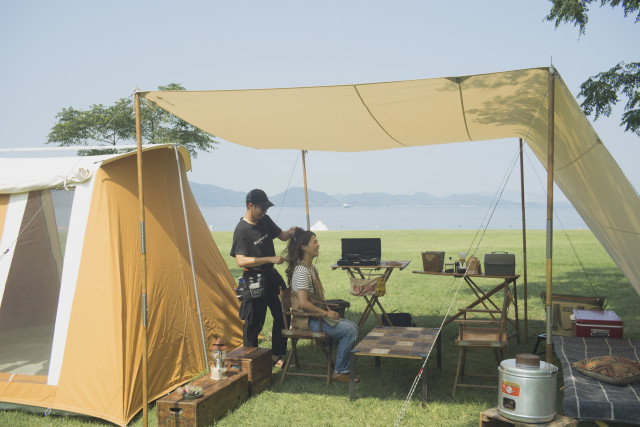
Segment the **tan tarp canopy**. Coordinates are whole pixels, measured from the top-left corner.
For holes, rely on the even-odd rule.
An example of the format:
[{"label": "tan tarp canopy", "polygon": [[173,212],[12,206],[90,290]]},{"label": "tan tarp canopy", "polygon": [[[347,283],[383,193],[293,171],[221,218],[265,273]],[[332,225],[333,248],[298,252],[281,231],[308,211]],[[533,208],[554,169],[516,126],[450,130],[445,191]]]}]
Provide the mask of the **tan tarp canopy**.
[{"label": "tan tarp canopy", "polygon": [[[546,168],[547,162],[547,142],[549,67],[468,76],[337,86],[249,90],[209,91],[153,91],[141,93],[143,97],[199,128],[236,144],[263,149],[293,149],[346,152],[364,151],[468,141],[523,138]],[[555,181],[639,294],[640,287],[640,198],[603,144],[556,71],[555,98]]]}]

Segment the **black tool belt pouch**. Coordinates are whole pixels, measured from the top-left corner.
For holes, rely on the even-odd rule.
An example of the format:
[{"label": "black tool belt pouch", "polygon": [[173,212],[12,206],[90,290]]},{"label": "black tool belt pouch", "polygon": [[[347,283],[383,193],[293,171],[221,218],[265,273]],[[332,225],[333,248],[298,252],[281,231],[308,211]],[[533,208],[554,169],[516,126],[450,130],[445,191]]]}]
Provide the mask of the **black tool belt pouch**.
[{"label": "black tool belt pouch", "polygon": [[245,271],[243,275],[245,279],[247,293],[242,297],[245,298],[247,297],[253,300],[266,298],[266,279],[264,273],[260,274],[260,278],[258,278],[258,273],[253,271]]}]

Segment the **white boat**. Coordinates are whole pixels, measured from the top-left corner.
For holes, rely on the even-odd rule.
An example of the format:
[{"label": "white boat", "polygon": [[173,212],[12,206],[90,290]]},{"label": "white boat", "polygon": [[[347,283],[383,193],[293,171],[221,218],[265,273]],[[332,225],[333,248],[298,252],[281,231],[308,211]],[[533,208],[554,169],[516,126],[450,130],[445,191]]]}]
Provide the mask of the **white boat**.
[{"label": "white boat", "polygon": [[344,203],[343,206],[345,208],[350,208],[351,206],[350,204],[346,203]]}]

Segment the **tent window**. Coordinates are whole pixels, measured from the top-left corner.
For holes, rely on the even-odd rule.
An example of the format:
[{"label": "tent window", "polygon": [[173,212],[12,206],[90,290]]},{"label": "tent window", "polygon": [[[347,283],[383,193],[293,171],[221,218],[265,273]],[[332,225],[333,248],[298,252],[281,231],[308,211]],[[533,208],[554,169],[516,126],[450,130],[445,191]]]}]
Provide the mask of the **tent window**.
[{"label": "tent window", "polygon": [[65,246],[74,191],[55,191],[43,190],[30,192],[24,211],[17,239],[13,248],[13,255],[7,277],[0,307],[0,372],[27,375],[46,375],[48,370],[60,289]]}]

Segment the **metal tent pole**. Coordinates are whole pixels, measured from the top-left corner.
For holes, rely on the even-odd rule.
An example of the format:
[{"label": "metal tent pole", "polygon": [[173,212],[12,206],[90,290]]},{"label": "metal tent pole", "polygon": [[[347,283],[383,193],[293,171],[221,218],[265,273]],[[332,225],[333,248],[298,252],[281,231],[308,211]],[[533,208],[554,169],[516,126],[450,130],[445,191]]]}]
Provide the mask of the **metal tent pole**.
[{"label": "metal tent pole", "polygon": [[553,225],[553,195],[554,173],[554,98],[555,68],[549,67],[549,87],[548,110],[548,148],[547,171],[547,205],[546,248],[546,298],[545,302],[546,314],[546,362],[551,363],[552,359],[552,338],[551,331],[552,309],[552,269]]},{"label": "metal tent pole", "polygon": [[145,217],[142,165],[141,123],[140,110],[140,101],[139,92],[136,90],[135,97],[136,134],[137,146],[137,164],[138,186],[141,248],[142,277],[141,298],[142,324],[143,329],[142,333],[143,349],[142,365],[143,377],[143,426],[147,427],[148,423],[148,348],[147,325],[147,273],[146,250]]},{"label": "metal tent pole", "polygon": [[307,186],[306,167],[305,158],[306,154],[306,150],[302,150],[302,160],[303,170],[304,188],[305,200],[306,212],[307,226],[307,230],[310,230],[310,219],[309,212],[308,191]]},{"label": "metal tent pole", "polygon": [[202,316],[198,290],[197,277],[190,234],[189,223],[184,194],[184,186],[182,178],[182,173],[177,145],[174,144],[174,150],[176,159],[178,176],[184,218],[185,220],[185,227],[190,259],[193,282],[200,328],[206,370],[209,366],[208,361],[208,354]]},{"label": "metal tent pole", "polygon": [[525,343],[528,339],[528,302],[527,260],[526,228],[525,199],[524,173],[523,162],[523,141],[520,137],[519,141],[520,155],[521,190],[522,221],[523,247],[523,279],[524,287],[523,285],[524,297],[524,333]]}]

